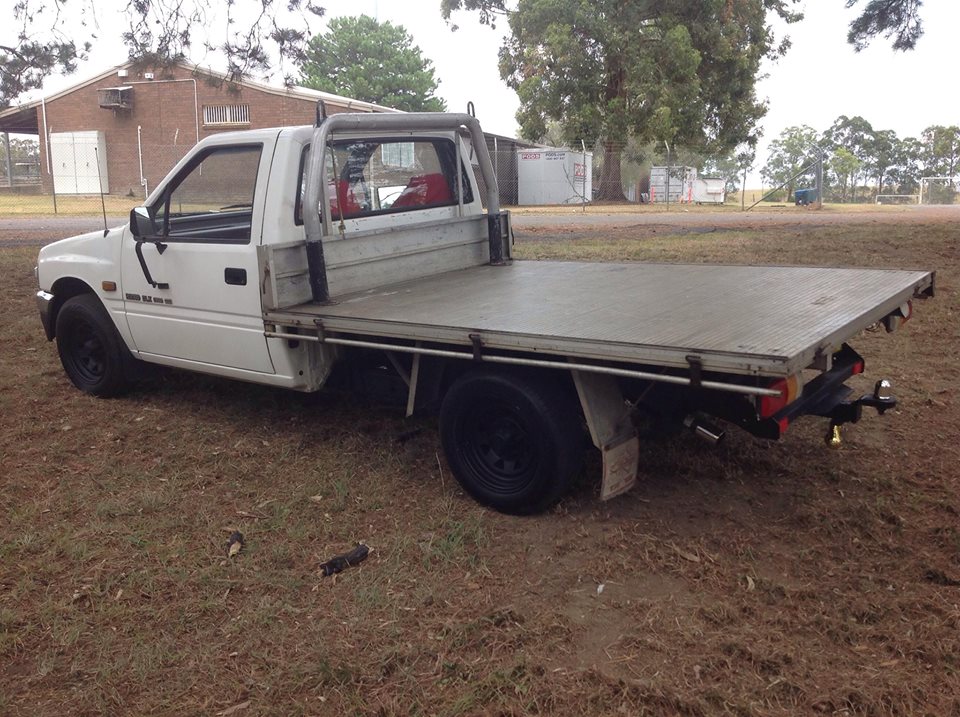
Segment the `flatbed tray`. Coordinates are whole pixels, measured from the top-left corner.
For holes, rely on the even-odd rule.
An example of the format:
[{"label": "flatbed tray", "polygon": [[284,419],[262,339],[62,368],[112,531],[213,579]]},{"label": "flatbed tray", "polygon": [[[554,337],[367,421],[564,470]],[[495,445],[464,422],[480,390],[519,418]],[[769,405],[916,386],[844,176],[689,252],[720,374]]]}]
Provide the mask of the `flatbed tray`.
[{"label": "flatbed tray", "polygon": [[885,317],[916,295],[932,291],[934,276],[930,271],[735,265],[517,261],[505,266],[478,266],[339,297],[332,304],[304,304],[266,313],[265,322],[285,326],[322,326],[325,333],[382,337],[471,346],[470,334],[478,334],[485,349],[514,350],[567,357],[686,368],[692,355],[702,362],[703,369],[750,375],[790,375],[808,366],[822,353],[832,351],[861,330]]}]

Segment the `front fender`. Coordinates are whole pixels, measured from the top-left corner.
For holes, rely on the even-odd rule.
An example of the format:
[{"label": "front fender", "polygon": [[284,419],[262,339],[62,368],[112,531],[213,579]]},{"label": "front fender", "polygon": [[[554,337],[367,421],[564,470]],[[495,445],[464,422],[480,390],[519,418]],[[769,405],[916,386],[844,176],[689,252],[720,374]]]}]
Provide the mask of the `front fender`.
[{"label": "front fender", "polygon": [[106,232],[97,231],[65,239],[43,247],[39,252],[37,270],[39,289],[36,296],[41,322],[48,340],[55,338],[57,315],[64,302],[74,296],[85,293],[93,293],[98,297],[123,335],[125,327],[121,318],[123,307],[119,257],[120,245],[124,227],[119,227]]}]

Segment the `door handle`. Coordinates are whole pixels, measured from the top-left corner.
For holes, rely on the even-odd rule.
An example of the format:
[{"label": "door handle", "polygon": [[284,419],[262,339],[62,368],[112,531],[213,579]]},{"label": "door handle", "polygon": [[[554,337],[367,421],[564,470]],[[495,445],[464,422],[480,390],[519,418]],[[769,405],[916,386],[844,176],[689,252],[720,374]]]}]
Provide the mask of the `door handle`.
[{"label": "door handle", "polygon": [[228,267],[224,269],[224,280],[226,284],[244,286],[247,284],[247,274],[245,269],[239,268]]}]

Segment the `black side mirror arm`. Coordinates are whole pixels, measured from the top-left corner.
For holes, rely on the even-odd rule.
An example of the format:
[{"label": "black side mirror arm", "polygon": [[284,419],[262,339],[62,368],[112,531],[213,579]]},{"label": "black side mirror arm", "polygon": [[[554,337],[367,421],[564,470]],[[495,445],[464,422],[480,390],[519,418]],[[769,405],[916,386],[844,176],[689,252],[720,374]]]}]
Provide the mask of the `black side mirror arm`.
[{"label": "black side mirror arm", "polygon": [[169,289],[169,284],[164,282],[158,282],[154,280],[150,272],[142,251],[142,247],[144,243],[154,243],[157,247],[158,253],[162,254],[168,246],[158,241],[151,242],[138,239],[135,243],[135,252],[142,271],[146,280],[153,288],[161,290]]},{"label": "black side mirror arm", "polygon": [[135,240],[135,250],[141,269],[146,280],[153,288],[163,290],[169,288],[169,284],[164,282],[158,282],[153,279],[143,255],[142,245],[146,243],[154,244],[161,256],[169,246],[157,237],[147,238],[156,232],[153,220],[145,207],[137,207],[131,210],[129,228]]}]

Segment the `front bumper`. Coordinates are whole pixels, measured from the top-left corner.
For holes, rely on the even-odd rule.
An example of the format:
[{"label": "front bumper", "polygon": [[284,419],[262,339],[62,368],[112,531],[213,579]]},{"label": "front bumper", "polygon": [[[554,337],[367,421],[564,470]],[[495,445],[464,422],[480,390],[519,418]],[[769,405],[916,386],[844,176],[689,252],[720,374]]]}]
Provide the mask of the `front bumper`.
[{"label": "front bumper", "polygon": [[41,290],[36,293],[36,299],[42,325],[48,341],[53,340],[54,336],[53,313],[52,311],[53,307],[54,295]]}]

